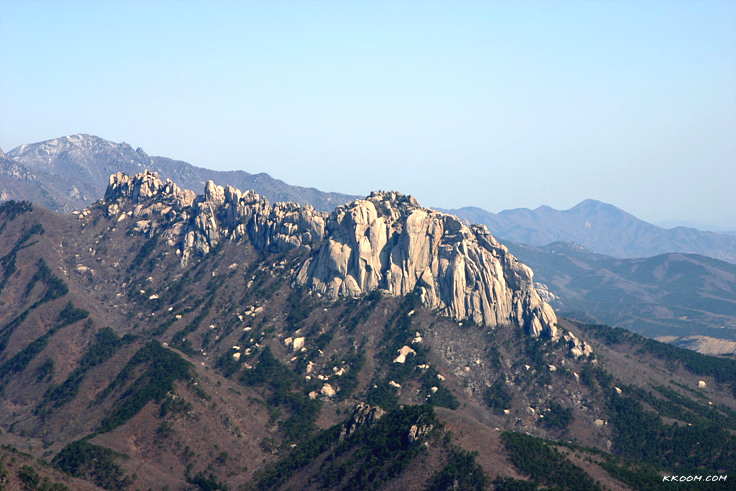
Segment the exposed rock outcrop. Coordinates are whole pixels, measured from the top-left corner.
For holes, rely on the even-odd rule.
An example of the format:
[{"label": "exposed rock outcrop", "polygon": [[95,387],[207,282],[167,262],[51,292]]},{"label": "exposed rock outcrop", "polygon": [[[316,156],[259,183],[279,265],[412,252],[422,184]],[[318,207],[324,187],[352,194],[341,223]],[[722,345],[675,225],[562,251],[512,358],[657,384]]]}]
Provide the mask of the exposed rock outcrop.
[{"label": "exposed rock outcrop", "polygon": [[362,402],[357,405],[350,418],[345,424],[345,425],[341,432],[339,439],[342,440],[349,436],[361,427],[371,425],[385,414],[384,410],[377,406],[371,406]]},{"label": "exposed rock outcrop", "polygon": [[[162,219],[162,232],[169,244],[179,246],[182,264],[186,264],[192,256],[206,254],[222,240],[238,240],[246,236],[258,250],[265,252],[283,252],[292,248],[304,246],[308,248],[323,239],[327,214],[315,211],[310,205],[302,206],[292,203],[280,203],[270,206],[267,200],[251,191],[243,192],[230,186],[219,186],[210,181],[205,184],[204,196],[196,196],[193,191],[183,190],[169,180],[163,183],[156,173],[146,172],[131,177],[121,173],[111,176],[104,200],[109,216],[117,214],[121,202],[128,201],[138,204],[132,213],[139,218],[158,217]],[[149,236],[156,231],[156,227],[151,227],[148,232]]]},{"label": "exposed rock outcrop", "polygon": [[468,320],[489,326],[510,323],[522,325],[534,336],[558,337],[555,312],[535,291],[532,270],[521,263],[482,226],[466,226],[456,217],[421,207],[413,197],[394,192],[375,192],[366,198],[338,207],[331,215],[292,203],[277,203],[273,206],[256,194],[207,182],[202,197],[181,189],[170,181],[162,182],[156,174],[147,171],[134,177],[119,173],[112,176],[103,203],[110,217],[119,214],[126,201],[132,202],[136,226],[150,235],[159,231],[172,246],[177,246],[183,265],[194,255],[205,254],[221,241],[246,238],[261,252],[280,252],[301,247],[312,253],[298,270],[295,281],[329,297],[356,296],[380,289],[393,296],[418,293],[424,305],[456,320]]},{"label": "exposed rock outcrop", "polygon": [[593,352],[592,347],[586,342],[579,340],[574,334],[570,332],[565,330],[562,334],[562,340],[565,341],[570,352],[575,358],[582,356],[590,356]]},{"label": "exposed rock outcrop", "polygon": [[533,335],[545,334],[556,339],[556,317],[552,308],[541,300],[534,287],[532,270],[521,263],[482,226],[466,226],[456,217],[422,207],[412,197],[393,192],[374,192],[368,198],[338,207],[330,217],[325,240],[315,255],[306,262],[298,276],[298,281],[332,298],[342,295],[354,296],[380,288],[392,295],[405,295],[417,291],[424,305],[455,319],[470,319],[477,323],[492,326],[511,322],[526,325]]}]

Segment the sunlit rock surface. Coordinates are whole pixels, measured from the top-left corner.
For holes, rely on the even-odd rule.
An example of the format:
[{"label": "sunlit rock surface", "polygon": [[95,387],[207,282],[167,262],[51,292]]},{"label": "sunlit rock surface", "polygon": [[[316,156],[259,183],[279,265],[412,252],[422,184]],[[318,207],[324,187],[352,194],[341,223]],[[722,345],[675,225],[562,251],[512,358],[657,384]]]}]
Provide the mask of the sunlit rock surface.
[{"label": "sunlit rock surface", "polygon": [[294,203],[273,204],[251,191],[243,192],[230,186],[219,186],[210,181],[206,183],[203,195],[198,196],[147,171],[132,177],[119,173],[112,175],[103,203],[110,217],[119,215],[126,201],[134,202],[133,213],[137,229],[151,236],[157,232],[178,250],[184,265],[194,256],[206,254],[221,241],[247,239],[260,251],[277,253],[301,247],[312,252],[296,273],[295,281],[333,299],[342,296],[357,296],[379,289],[394,297],[417,293],[425,306],[451,318],[491,326],[508,323],[523,324],[531,335],[558,338],[555,312],[535,291],[532,270],[520,262],[481,225],[467,226],[456,217],[420,206],[413,197],[394,192],[375,192],[366,198],[339,207],[329,215]]}]

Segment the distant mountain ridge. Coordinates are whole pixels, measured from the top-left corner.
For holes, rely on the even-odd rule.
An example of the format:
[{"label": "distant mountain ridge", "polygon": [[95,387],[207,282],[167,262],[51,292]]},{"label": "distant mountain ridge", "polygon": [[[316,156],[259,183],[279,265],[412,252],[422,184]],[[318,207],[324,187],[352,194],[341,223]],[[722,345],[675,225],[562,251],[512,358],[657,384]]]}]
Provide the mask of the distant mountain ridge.
[{"label": "distant mountain ridge", "polygon": [[[164,157],[150,157],[140,148],[135,149],[127,143],[115,143],[96,136],[79,134],[36,143],[22,145],[4,154],[0,151],[0,200],[28,200],[65,213],[85,208],[104,195],[109,176],[117,172],[135,174],[147,169],[158,173],[162,179],[169,178],[184,189],[201,189],[209,179],[220,185],[231,185],[240,189],[250,189],[272,202],[294,202],[310,205],[320,211],[330,211],[359,197],[287,184],[264,173],[252,174],[242,171],[215,171]],[[593,200],[586,200],[568,210],[556,210],[548,206],[542,206],[534,210],[522,209],[505,210],[497,214],[476,207],[442,210],[468,221],[485,225],[498,238],[516,243],[542,246],[558,241],[577,243],[592,251],[615,257],[626,258],[647,257],[670,252],[696,253],[736,264],[736,236],[724,233],[705,232],[685,227],[667,229],[647,223],[612,205]]]},{"label": "distant mountain ridge", "polygon": [[[649,337],[665,337],[670,341],[697,336],[728,342],[736,341],[736,265],[701,255],[677,253],[669,253],[642,259],[620,259],[591,252],[575,244],[558,242],[543,246],[531,246],[507,242],[503,242],[514,255],[534,270],[536,281],[544,284],[550,294],[546,300],[563,316],[587,322],[600,323],[624,328]],[[700,345],[683,344],[700,351]]]},{"label": "distant mountain ridge", "polygon": [[7,156],[0,149],[0,201],[15,200],[28,200],[42,205],[48,208],[60,211],[70,211],[75,208],[83,206],[84,198],[73,180],[39,171],[34,171]]},{"label": "distant mountain ridge", "polygon": [[475,207],[445,210],[470,222],[484,224],[501,240],[536,246],[544,246],[557,241],[576,243],[592,251],[619,258],[639,258],[674,252],[695,253],[734,263],[736,259],[736,237],[725,234],[701,231],[685,227],[666,229],[647,223],[616,207],[596,200],[588,199],[567,210],[557,210],[545,205],[533,210],[524,208],[505,210],[497,214]]},{"label": "distant mountain ridge", "polygon": [[[216,171],[195,166],[185,162],[162,157],[149,157],[142,148],[135,149],[127,143],[115,143],[93,135],[79,134],[36,143],[22,145],[8,152],[6,158],[9,162],[21,167],[24,174],[39,176],[32,180],[39,189],[36,193],[47,197],[44,202],[33,199],[29,190],[24,196],[12,191],[14,186],[2,186],[7,189],[5,199],[29,199],[55,210],[65,212],[85,208],[104,195],[110,175],[120,171],[131,175],[147,169],[159,173],[162,178],[168,178],[185,188],[201,189],[209,179],[220,185],[228,184],[244,189],[251,189],[273,202],[290,201],[311,205],[321,211],[333,210],[337,205],[351,201],[357,197],[339,193],[322,192],[316,189],[289,185],[264,173],[252,174],[242,171]],[[2,172],[1,185],[10,178],[8,172]]]}]

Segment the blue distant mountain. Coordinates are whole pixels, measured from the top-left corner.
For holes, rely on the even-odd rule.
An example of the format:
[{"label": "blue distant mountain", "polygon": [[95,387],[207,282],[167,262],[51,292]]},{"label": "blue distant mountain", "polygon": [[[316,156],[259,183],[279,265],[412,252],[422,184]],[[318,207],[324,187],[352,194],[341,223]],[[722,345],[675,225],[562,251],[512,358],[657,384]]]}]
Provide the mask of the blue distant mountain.
[{"label": "blue distant mountain", "polygon": [[9,151],[7,155],[0,153],[0,200],[30,200],[64,213],[85,208],[102,197],[107,186],[110,175],[120,171],[132,174],[148,169],[159,174],[161,178],[169,178],[183,188],[201,190],[207,180],[211,180],[220,185],[228,184],[240,189],[253,190],[272,202],[291,201],[310,205],[319,210],[327,211],[352,200],[354,196],[339,193],[325,192],[312,188],[289,185],[264,173],[253,174],[243,171],[217,171],[195,166],[186,162],[148,155],[140,148],[135,149],[127,143],[115,143],[92,135],[78,134],[37,143],[26,144]]},{"label": "blue distant mountain", "polygon": [[537,289],[548,294],[550,304],[563,316],[587,322],[600,323],[624,328],[649,337],[669,337],[706,336],[710,339],[736,341],[736,265],[697,254],[669,253],[638,259],[622,259],[594,253],[578,245],[565,242],[557,242],[542,246],[521,245],[507,241],[503,242],[515,256],[534,270],[534,280],[546,285]]},{"label": "blue distant mountain", "polygon": [[[169,178],[184,188],[199,190],[210,179],[221,185],[228,184],[240,189],[252,189],[272,201],[291,201],[314,206],[318,210],[329,211],[358,197],[345,194],[324,192],[317,189],[290,185],[263,173],[253,174],[242,171],[216,171],[163,157],[150,157],[140,148],[136,149],[125,143],[114,143],[95,136],[80,134],[24,145],[0,155],[0,201],[10,199],[34,201],[55,210],[65,212],[84,208],[103,196],[110,175],[116,172],[137,173],[145,168],[159,173],[162,178]],[[577,243],[594,252],[621,258],[647,257],[670,252],[694,253],[736,263],[736,236],[724,233],[704,232],[693,228],[679,227],[668,229],[647,223],[612,205],[593,200],[586,200],[568,210],[557,210],[545,205],[533,210],[525,208],[506,210],[496,214],[474,207],[444,210],[472,223],[484,223],[497,238],[522,244],[541,246],[558,241]]]},{"label": "blue distant mountain", "polygon": [[545,205],[533,210],[524,208],[506,210],[496,214],[476,207],[446,210],[472,223],[485,224],[498,239],[527,245],[541,246],[560,241],[575,243],[597,253],[620,258],[640,258],[675,252],[700,254],[732,263],[736,263],[736,236],[722,233],[706,232],[692,228],[678,227],[667,229],[650,224],[610,204],[588,199],[567,210],[557,210]]}]

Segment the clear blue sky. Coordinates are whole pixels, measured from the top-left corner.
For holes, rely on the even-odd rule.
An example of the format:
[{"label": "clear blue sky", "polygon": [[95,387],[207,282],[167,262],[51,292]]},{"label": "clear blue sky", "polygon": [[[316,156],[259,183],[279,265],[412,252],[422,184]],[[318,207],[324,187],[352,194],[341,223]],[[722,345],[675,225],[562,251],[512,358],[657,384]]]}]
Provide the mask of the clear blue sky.
[{"label": "clear blue sky", "polygon": [[647,220],[736,221],[736,1],[423,2],[55,1],[0,1],[0,147],[7,151],[19,145],[83,132],[209,168],[265,172],[292,184],[362,195],[376,189],[394,189],[416,196],[422,204],[440,207],[478,206],[491,211],[544,205],[565,209],[588,197],[608,202]]}]

